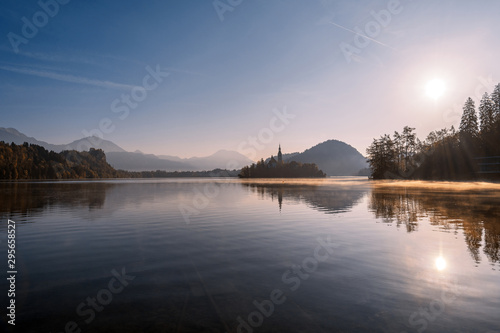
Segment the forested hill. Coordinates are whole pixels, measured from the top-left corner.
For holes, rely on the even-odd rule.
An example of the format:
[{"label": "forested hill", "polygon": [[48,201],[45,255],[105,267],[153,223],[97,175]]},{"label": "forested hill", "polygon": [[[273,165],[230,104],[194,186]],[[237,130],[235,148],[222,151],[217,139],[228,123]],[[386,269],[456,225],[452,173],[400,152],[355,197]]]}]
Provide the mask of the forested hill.
[{"label": "forested hill", "polygon": [[0,144],[0,179],[8,180],[37,179],[70,179],[93,178],[109,178],[126,177],[127,173],[116,170],[107,163],[105,153],[100,149],[95,149],[91,148],[89,152],[65,151],[58,153],[50,151],[38,145],[25,143],[21,145],[11,144],[7,144],[2,141]]},{"label": "forested hill", "polygon": [[368,167],[366,159],[353,147],[341,141],[335,140],[328,140],[304,151],[289,158],[284,158],[285,161],[295,161],[301,163],[313,163],[317,164],[318,168],[325,172],[328,176],[346,176],[355,175],[361,170]]},{"label": "forested hill", "polygon": [[23,145],[10,144],[0,141],[0,180],[22,180],[71,179],[125,178],[159,178],[182,177],[236,177],[240,170],[228,170],[216,169],[209,171],[190,171],[178,172],[180,171],[169,172],[161,170],[151,171],[132,172],[114,169],[111,165],[107,163],[106,156],[103,150],[91,148],[88,152],[79,152],[72,150],[59,152],[49,151],[40,145],[24,143]]}]

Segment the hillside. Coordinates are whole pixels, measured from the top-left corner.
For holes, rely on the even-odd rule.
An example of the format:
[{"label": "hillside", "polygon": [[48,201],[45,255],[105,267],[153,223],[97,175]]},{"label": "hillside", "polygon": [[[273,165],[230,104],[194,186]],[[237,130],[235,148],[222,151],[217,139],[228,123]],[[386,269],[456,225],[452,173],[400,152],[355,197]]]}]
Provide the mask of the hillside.
[{"label": "hillside", "polygon": [[91,149],[87,152],[65,151],[58,153],[46,150],[43,146],[26,143],[22,145],[8,144],[0,141],[0,179],[10,180],[31,179],[69,179],[92,178],[114,178],[122,176],[119,171],[112,168],[106,161],[106,156],[102,150]]},{"label": "hillside", "polygon": [[170,172],[157,170],[153,171],[131,172],[115,169],[107,162],[106,155],[102,150],[92,148],[87,152],[80,152],[73,150],[66,150],[59,153],[47,150],[43,147],[38,145],[25,143],[21,145],[10,144],[0,141],[0,180],[24,180],[35,179],[39,180],[52,179],[78,179],[119,178],[156,178],[179,177],[236,177],[238,174],[238,170],[228,170],[216,169],[208,171],[196,171]]},{"label": "hillside", "polygon": [[290,161],[294,161],[302,163],[314,163],[329,176],[345,176],[356,175],[362,169],[368,166],[365,158],[353,147],[341,141],[335,140],[328,140],[290,158],[283,160]]}]

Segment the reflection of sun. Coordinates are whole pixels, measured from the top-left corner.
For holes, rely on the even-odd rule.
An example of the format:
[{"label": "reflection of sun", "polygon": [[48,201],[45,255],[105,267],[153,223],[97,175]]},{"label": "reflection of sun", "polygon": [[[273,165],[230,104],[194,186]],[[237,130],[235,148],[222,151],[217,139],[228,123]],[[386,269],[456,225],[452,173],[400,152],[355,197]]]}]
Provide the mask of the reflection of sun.
[{"label": "reflection of sun", "polygon": [[425,89],[427,97],[428,96],[434,99],[437,99],[442,96],[446,89],[446,86],[443,80],[436,78],[427,83]]},{"label": "reflection of sun", "polygon": [[447,264],[445,259],[444,258],[440,256],[441,257],[436,258],[435,263],[435,267],[436,265],[437,270],[441,271],[445,269]]}]

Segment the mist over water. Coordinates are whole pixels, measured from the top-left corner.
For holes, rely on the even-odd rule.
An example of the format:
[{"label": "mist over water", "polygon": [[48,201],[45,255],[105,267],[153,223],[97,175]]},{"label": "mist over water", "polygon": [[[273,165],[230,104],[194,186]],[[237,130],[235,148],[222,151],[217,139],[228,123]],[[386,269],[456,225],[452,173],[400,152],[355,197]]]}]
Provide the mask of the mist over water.
[{"label": "mist over water", "polygon": [[[250,332],[486,332],[500,330],[498,311],[500,304],[500,188],[499,184],[374,181],[356,177],[339,177],[315,180],[299,179],[290,180],[184,179],[0,183],[0,227],[2,246],[7,242],[7,219],[16,220],[16,255],[18,269],[16,330],[26,332],[63,332],[68,322],[74,322],[82,332]],[[111,290],[110,281],[123,269],[130,278],[124,288],[107,299],[105,290]],[[87,303],[88,298],[104,301],[100,311]],[[6,282],[1,281],[0,288],[8,290]],[[2,321],[2,329],[11,329]]]}]

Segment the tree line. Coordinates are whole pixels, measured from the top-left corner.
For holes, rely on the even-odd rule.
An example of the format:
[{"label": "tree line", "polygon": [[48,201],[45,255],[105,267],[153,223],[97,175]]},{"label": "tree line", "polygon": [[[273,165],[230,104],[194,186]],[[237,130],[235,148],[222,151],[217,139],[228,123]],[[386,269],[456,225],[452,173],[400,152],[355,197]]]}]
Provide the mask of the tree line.
[{"label": "tree line", "polygon": [[8,144],[2,141],[0,144],[0,179],[9,180],[48,179],[71,179],[94,178],[115,178],[125,176],[121,172],[116,170],[107,163],[104,152],[100,149],[91,148],[88,152],[66,151],[59,153],[47,150],[43,147],[38,145],[25,143],[21,145],[13,144],[15,143]]},{"label": "tree line", "polygon": [[118,171],[127,173],[129,178],[167,178],[190,177],[195,177],[193,178],[202,177],[215,177],[219,178],[224,177],[237,177],[240,171],[241,170],[227,170],[218,168],[210,171],[166,171],[162,170],[150,171],[138,171],[132,172],[120,170]]},{"label": "tree line", "polygon": [[406,126],[401,133],[395,131],[393,135],[386,134],[374,140],[367,150],[368,161],[371,169],[371,177],[375,179],[397,178],[402,179],[462,180],[471,180],[481,178],[500,179],[500,85],[498,83],[491,94],[485,93],[482,97],[477,112],[475,103],[469,96],[464,105],[460,125],[458,132],[453,126],[429,133],[425,140],[421,141],[415,134],[415,128]]},{"label": "tree line", "polygon": [[267,163],[262,159],[259,161],[249,166],[245,166],[241,171],[239,175],[240,178],[322,178],[327,176],[323,171],[319,169],[317,165],[313,163],[300,163],[295,161],[278,163]]},{"label": "tree line", "polygon": [[117,170],[107,163],[105,154],[103,150],[91,148],[86,152],[80,152],[71,150],[58,153],[50,151],[39,145],[26,143],[19,145],[12,143],[10,144],[0,141],[0,179],[4,180],[65,179],[87,179],[110,178],[158,178],[181,177],[237,177],[239,170],[225,170],[217,169],[210,171],[181,171],[169,172],[160,170],[150,171],[131,172],[123,170]]}]

